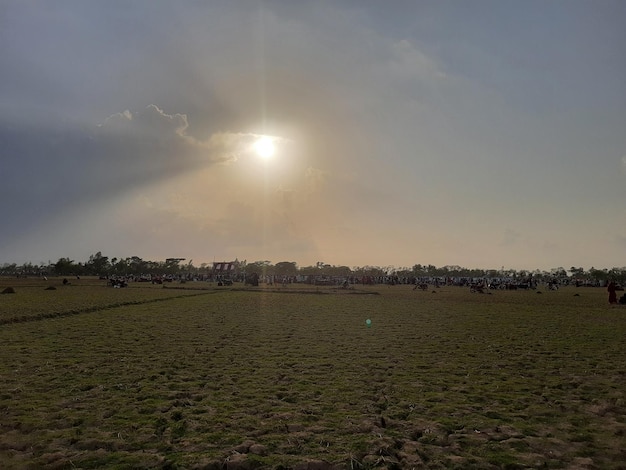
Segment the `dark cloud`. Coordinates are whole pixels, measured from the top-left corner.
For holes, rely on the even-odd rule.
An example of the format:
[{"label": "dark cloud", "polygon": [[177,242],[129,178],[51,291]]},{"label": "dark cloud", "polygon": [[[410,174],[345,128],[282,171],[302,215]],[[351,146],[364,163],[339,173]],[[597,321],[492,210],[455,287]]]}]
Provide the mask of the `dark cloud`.
[{"label": "dark cloud", "polygon": [[185,114],[168,114],[155,105],[150,105],[140,112],[125,111],[108,116],[99,127],[90,128],[57,123],[41,128],[34,126],[15,127],[6,123],[0,126],[0,144],[3,150],[3,170],[0,174],[0,208],[5,222],[0,226],[0,239],[7,240],[29,232],[47,220],[58,216],[59,211],[67,212],[139,187],[150,185],[219,163],[232,160],[245,151],[256,136],[249,134],[217,134],[202,142],[186,134],[189,125]]}]

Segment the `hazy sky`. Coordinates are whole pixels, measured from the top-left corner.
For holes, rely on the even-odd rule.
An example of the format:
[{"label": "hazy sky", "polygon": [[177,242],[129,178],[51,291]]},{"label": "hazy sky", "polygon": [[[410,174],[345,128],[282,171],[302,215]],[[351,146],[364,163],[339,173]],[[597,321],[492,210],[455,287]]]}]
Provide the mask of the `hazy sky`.
[{"label": "hazy sky", "polygon": [[[322,261],[333,265],[410,267],[416,263],[484,268],[622,267],[626,265],[626,2],[620,0],[488,1],[177,1],[61,1],[0,0],[0,262],[45,262],[63,257],[83,262],[98,251],[109,257],[137,256],[154,261],[176,256],[199,263],[232,259],[290,261],[304,267]],[[275,154],[266,161],[254,152],[254,143],[262,134],[274,137]]]}]

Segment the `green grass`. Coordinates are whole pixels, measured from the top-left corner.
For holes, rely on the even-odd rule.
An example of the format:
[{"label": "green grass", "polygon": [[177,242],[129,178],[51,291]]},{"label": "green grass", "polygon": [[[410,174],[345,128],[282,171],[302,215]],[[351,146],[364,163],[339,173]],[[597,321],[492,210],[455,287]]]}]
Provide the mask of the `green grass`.
[{"label": "green grass", "polygon": [[[131,283],[132,288],[114,289],[107,286],[107,281],[94,278],[78,279],[72,279],[68,285],[63,285],[62,278],[52,278],[46,281],[39,279],[20,279],[0,278],[0,291],[9,286],[15,289],[15,294],[0,295],[0,325],[11,323],[24,322],[99,311],[104,309],[148,303],[191,295],[198,295],[199,290],[191,289],[181,289],[178,284],[160,285],[153,285],[149,283]],[[206,284],[202,284],[202,288],[207,289]]]},{"label": "green grass", "polygon": [[[0,464],[1,468],[218,468],[242,459],[249,468],[290,468],[309,460],[329,462],[340,468],[566,468],[580,467],[618,469],[626,459],[626,309],[608,307],[602,289],[566,289],[556,292],[498,292],[482,295],[451,287],[424,292],[412,291],[409,285],[348,291],[290,286],[285,289],[229,289],[187,284],[184,290],[137,286],[126,290],[87,284],[68,288],[82,291],[82,310],[70,302],[67,316],[59,305],[55,317],[45,317],[32,306],[28,321],[0,324]],[[10,305],[44,303],[40,297],[60,292],[17,286],[17,293],[0,297],[1,318],[11,318]],[[116,306],[122,291],[124,305]],[[37,299],[18,299],[26,294]]]}]

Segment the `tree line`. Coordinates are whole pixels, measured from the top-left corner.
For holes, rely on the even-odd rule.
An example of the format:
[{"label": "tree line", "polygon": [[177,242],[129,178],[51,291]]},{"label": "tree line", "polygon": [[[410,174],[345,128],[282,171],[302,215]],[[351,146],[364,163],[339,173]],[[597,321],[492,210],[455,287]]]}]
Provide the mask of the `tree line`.
[{"label": "tree line", "polygon": [[[572,266],[568,269],[558,267],[547,270],[483,269],[469,268],[453,265],[438,267],[431,264],[426,265],[416,264],[411,267],[375,266],[350,267],[341,265],[332,265],[320,261],[310,266],[299,266],[294,261],[283,261],[273,264],[269,259],[251,262],[234,260],[233,265],[238,273],[278,276],[318,275],[336,278],[370,276],[374,277],[389,276],[411,277],[494,278],[525,279],[532,277],[536,279],[563,279],[567,278],[603,282],[612,279],[623,284],[626,283],[626,267],[606,269],[588,268]],[[164,275],[192,277],[214,274],[213,263],[203,263],[198,266],[182,258],[169,258],[163,261],[145,260],[137,256],[123,258],[109,257],[97,252],[89,257],[87,261],[77,262],[68,258],[61,258],[57,261],[39,264],[26,263],[21,265],[6,263],[0,266],[0,275],[7,276],[117,276]]]}]

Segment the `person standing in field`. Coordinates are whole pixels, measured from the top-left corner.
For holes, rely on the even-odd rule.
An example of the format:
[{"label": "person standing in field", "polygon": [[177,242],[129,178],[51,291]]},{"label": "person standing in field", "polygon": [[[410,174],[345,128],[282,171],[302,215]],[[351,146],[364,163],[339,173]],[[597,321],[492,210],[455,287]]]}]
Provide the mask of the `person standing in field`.
[{"label": "person standing in field", "polygon": [[609,294],[609,304],[617,304],[617,301],[616,286],[615,282],[611,280],[608,284],[607,286],[607,290]]}]

